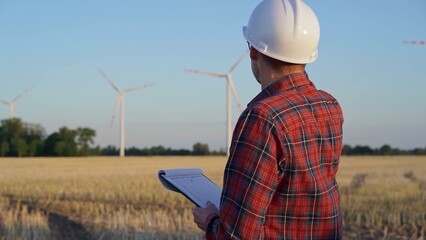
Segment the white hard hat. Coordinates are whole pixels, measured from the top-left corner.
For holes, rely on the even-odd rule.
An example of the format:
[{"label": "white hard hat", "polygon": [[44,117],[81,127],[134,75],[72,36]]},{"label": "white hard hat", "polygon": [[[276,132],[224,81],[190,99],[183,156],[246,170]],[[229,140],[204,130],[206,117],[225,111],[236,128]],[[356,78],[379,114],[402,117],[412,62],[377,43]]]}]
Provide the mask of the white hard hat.
[{"label": "white hard hat", "polygon": [[263,0],[254,10],[249,20],[248,25],[243,27],[243,34],[246,40],[258,51],[272,58],[282,61],[291,63],[302,64],[310,63],[316,60],[318,53],[317,49],[320,35],[320,28],[318,20],[314,12],[301,0]]}]

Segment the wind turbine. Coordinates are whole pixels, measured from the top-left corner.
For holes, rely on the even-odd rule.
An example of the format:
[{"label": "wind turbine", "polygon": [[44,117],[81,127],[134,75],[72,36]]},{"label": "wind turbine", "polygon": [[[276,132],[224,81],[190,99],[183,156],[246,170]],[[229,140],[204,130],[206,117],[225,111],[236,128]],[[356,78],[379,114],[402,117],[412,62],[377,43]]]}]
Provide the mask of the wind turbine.
[{"label": "wind turbine", "polygon": [[417,41],[413,40],[415,41],[404,41],[404,44],[419,45],[426,45],[426,41]]},{"label": "wind turbine", "polygon": [[120,90],[117,86],[102,70],[98,69],[98,70],[101,75],[113,88],[113,89],[119,93],[117,100],[112,117],[111,122],[111,127],[113,123],[115,118],[115,115],[120,107],[120,157],[124,157],[125,155],[125,117],[124,98],[125,94],[131,92],[144,88],[146,88],[151,86],[154,84],[147,84],[123,90]]},{"label": "wind turbine", "polygon": [[205,75],[218,78],[224,78],[227,80],[226,97],[226,121],[227,125],[226,129],[227,135],[227,148],[226,152],[228,157],[229,155],[229,149],[231,141],[232,134],[231,131],[231,103],[230,105],[231,92],[232,92],[234,99],[235,102],[240,112],[242,112],[242,108],[238,98],[237,90],[236,89],[233,80],[232,75],[235,70],[238,66],[243,60],[249,51],[246,51],[235,63],[230,69],[227,73],[218,73],[195,70],[188,69],[184,71],[186,71],[186,72]]},{"label": "wind turbine", "polygon": [[5,101],[7,100],[0,99],[0,103],[1,102],[9,107],[9,119],[15,118],[14,117],[14,109],[16,105],[17,100],[20,98],[32,89],[32,87],[30,87],[28,88],[20,94],[14,98],[10,101]]}]

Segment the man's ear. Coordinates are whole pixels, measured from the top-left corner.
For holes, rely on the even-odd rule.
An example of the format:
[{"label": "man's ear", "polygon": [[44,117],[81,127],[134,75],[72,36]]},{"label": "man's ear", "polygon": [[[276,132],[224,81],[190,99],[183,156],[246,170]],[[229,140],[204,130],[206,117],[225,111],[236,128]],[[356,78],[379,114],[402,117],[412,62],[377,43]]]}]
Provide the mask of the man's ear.
[{"label": "man's ear", "polygon": [[253,60],[257,60],[258,58],[258,52],[255,48],[251,47],[250,50],[250,59]]}]

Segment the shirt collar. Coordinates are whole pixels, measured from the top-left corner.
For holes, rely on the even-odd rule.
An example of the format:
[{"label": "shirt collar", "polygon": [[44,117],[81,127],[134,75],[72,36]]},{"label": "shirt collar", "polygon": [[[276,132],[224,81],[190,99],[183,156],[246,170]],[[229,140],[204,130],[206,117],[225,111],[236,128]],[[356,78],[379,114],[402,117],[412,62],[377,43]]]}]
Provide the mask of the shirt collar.
[{"label": "shirt collar", "polygon": [[314,84],[310,81],[307,72],[302,72],[304,73],[297,73],[288,75],[277,81],[273,83],[268,86],[263,90],[247,105],[248,107],[260,101],[278,93],[290,90],[301,86],[308,85],[314,86]]}]

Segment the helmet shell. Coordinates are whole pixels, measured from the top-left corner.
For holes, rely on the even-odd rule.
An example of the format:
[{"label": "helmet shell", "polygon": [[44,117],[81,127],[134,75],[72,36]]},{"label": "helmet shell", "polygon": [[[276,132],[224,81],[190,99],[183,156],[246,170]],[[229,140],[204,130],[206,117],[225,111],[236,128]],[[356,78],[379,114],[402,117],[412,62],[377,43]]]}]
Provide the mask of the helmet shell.
[{"label": "helmet shell", "polygon": [[318,53],[317,49],[320,36],[320,28],[318,20],[312,9],[301,0],[263,0],[254,10],[249,19],[248,25],[243,27],[243,34],[246,40],[258,51],[272,58],[282,61],[291,63],[302,64],[310,63],[316,60]]}]

